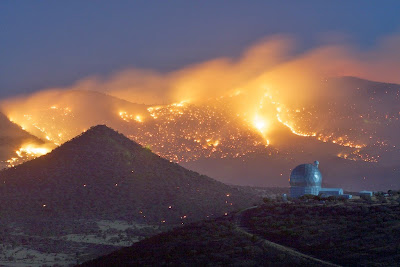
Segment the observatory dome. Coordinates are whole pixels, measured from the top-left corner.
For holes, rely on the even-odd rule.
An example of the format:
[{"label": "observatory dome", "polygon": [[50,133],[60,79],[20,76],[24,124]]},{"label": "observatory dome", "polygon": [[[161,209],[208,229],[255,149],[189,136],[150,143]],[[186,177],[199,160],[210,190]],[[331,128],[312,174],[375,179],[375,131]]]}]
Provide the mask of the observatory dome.
[{"label": "observatory dome", "polygon": [[290,177],[290,184],[291,186],[300,187],[321,186],[322,180],[322,176],[318,168],[318,164],[316,161],[315,165],[313,164],[303,164],[299,165],[292,170]]}]

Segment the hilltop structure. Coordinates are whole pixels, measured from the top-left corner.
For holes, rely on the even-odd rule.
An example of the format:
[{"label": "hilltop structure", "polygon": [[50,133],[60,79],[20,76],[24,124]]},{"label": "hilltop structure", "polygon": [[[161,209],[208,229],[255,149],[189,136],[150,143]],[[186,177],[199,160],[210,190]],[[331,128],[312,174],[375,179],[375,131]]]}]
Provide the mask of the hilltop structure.
[{"label": "hilltop structure", "polygon": [[343,189],[339,188],[321,188],[322,180],[322,175],[319,169],[319,163],[320,162],[316,161],[312,164],[302,164],[295,167],[291,173],[289,182],[291,186],[290,190],[290,194],[292,198],[298,198],[304,195],[320,195],[324,197],[334,196],[338,196],[351,199],[352,195],[343,194]]}]

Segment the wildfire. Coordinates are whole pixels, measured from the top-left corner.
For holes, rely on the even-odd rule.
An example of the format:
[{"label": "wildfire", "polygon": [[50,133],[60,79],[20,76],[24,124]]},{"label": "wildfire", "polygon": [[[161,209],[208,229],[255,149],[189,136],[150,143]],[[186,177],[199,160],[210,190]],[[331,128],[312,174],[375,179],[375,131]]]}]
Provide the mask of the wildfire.
[{"label": "wildfire", "polygon": [[[315,108],[295,107],[289,107],[281,103],[271,96],[266,88],[254,105],[241,109],[236,106],[238,102],[242,103],[247,94],[237,91],[233,94],[211,99],[206,102],[198,103],[183,101],[166,105],[148,106],[138,111],[134,109],[119,107],[118,112],[105,119],[99,118],[82,122],[82,110],[72,110],[69,106],[59,103],[42,108],[33,109],[19,115],[15,113],[11,114],[14,121],[35,135],[58,145],[81,133],[82,128],[86,129],[94,124],[104,123],[120,131],[133,140],[143,145],[149,145],[155,153],[174,162],[192,161],[202,158],[235,158],[258,152],[271,156],[279,153],[276,148],[270,146],[269,136],[277,125],[284,125],[295,135],[313,138],[322,142],[328,142],[351,149],[354,153],[342,154],[337,156],[347,159],[375,162],[376,158],[366,158],[365,154],[361,149],[367,147],[369,143],[363,143],[353,131],[345,132],[338,128],[332,129],[318,127],[320,120]],[[14,157],[8,161],[9,166],[14,166],[22,161],[48,153],[51,149],[25,146],[20,148]],[[375,140],[373,134],[362,130],[360,136],[369,135],[372,144],[382,144]],[[372,118],[364,115],[359,119]],[[338,121],[344,118],[338,117]]]},{"label": "wildfire", "polygon": [[333,137],[333,133],[332,135],[324,136],[321,134],[319,134],[317,138],[319,140],[325,142],[331,142],[345,147],[356,148],[358,149],[366,147],[366,144],[357,144],[346,139],[348,138],[344,137],[339,137],[337,138]]},{"label": "wildfire", "polygon": [[[341,146],[359,149],[363,148],[367,146],[366,144],[362,144],[351,141],[347,135],[336,137],[334,133],[328,134],[313,132],[312,131],[308,132],[300,131],[295,123],[291,123],[287,121],[283,121],[280,115],[284,112],[282,107],[277,107],[277,120],[284,125],[289,128],[291,132],[299,136],[308,137],[316,137],[318,141],[326,142],[330,142]],[[286,110],[285,116],[290,117],[288,108]],[[303,112],[299,109],[295,109],[295,113],[299,113]],[[310,112],[309,115],[313,115]],[[292,120],[295,121],[295,119]]]},{"label": "wildfire", "polygon": [[314,137],[318,134],[311,132],[313,133],[307,133],[296,130],[294,126],[293,126],[289,124],[291,123],[283,121],[280,117],[278,112],[277,116],[277,120],[284,125],[289,128],[292,133],[299,136],[308,137]]},{"label": "wildfire", "polygon": [[253,122],[254,122],[254,126],[262,133],[266,133],[265,132],[267,125],[266,121],[263,119],[258,115],[256,115]]},{"label": "wildfire", "polygon": [[41,146],[34,144],[24,144],[19,150],[15,151],[18,157],[13,157],[10,159],[6,161],[8,165],[6,166],[11,167],[13,167],[27,160],[28,160],[44,155],[48,153],[53,149],[47,146]]},{"label": "wildfire", "polygon": [[46,154],[50,152],[50,149],[45,147],[37,147],[36,145],[28,144],[29,145],[25,145],[18,150],[17,149],[16,153],[19,157],[23,157],[24,155],[33,156],[40,156]]},{"label": "wildfire", "polygon": [[133,120],[137,122],[141,123],[145,120],[143,120],[143,116],[139,115],[128,114],[128,113],[124,111],[120,111],[119,114],[120,118],[125,121],[128,122],[132,121]]},{"label": "wildfire", "polygon": [[337,156],[340,158],[348,160],[356,161],[360,160],[366,162],[374,163],[378,162],[377,155],[377,157],[371,156],[365,153],[361,153],[360,149],[358,149],[350,153],[339,153]]}]

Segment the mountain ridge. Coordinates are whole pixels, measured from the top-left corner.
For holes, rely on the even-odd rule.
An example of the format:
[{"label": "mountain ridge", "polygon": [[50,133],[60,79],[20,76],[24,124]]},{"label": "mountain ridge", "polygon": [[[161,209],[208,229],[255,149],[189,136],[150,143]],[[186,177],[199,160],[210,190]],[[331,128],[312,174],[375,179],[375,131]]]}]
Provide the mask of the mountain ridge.
[{"label": "mountain ridge", "polygon": [[124,219],[155,223],[182,223],[186,221],[202,219],[219,215],[247,205],[254,197],[213,179],[188,170],[159,156],[104,125],[99,125],[92,128],[55,149],[48,154],[13,168],[0,172],[0,198],[1,208],[0,212],[28,216],[72,217],[81,218],[91,217],[109,219]]}]

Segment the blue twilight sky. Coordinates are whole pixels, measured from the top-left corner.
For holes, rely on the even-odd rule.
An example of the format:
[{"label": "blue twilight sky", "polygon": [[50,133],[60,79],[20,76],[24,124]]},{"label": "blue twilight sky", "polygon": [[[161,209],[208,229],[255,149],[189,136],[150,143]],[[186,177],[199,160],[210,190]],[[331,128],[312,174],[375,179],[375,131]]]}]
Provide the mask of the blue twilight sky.
[{"label": "blue twilight sky", "polygon": [[107,75],[126,68],[136,67],[168,71],[176,69],[188,64],[222,56],[234,57],[239,55],[245,48],[263,38],[273,34],[289,34],[300,40],[302,50],[317,44],[326,33],[339,33],[348,36],[354,44],[362,48],[370,47],[380,38],[400,32],[400,0],[370,1],[243,1],[101,1],[23,1],[1,0],[0,5],[0,97],[30,92],[44,88],[70,85],[75,81],[90,75]]}]

